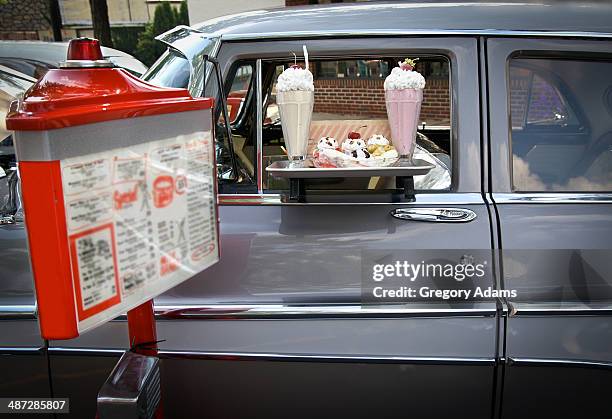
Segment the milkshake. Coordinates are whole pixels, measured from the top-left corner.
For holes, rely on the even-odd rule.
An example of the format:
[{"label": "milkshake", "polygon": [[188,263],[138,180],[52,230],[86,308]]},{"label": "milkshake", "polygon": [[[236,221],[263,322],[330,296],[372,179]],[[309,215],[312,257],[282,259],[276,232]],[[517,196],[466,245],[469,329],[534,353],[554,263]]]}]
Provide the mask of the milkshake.
[{"label": "milkshake", "polygon": [[415,146],[417,128],[425,84],[424,76],[414,70],[415,60],[407,59],[398,63],[399,67],[393,68],[391,73],[385,80],[384,84],[387,113],[392,135],[392,142],[401,158],[411,159]]},{"label": "milkshake", "polygon": [[277,91],[276,98],[282,125],[283,134],[289,160],[304,160],[307,154],[307,147],[314,102],[314,93],[313,74],[306,68],[304,69],[297,65],[293,65],[281,73],[278,78],[276,87]]}]

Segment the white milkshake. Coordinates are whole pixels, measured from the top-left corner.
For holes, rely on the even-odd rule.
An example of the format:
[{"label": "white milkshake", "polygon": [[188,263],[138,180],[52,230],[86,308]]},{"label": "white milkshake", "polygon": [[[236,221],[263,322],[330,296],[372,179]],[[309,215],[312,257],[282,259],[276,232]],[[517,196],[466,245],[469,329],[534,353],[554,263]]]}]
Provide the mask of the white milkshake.
[{"label": "white milkshake", "polygon": [[276,87],[277,91],[276,98],[282,125],[283,134],[288,156],[290,160],[302,160],[306,158],[310,126],[314,102],[314,87],[312,74],[307,68],[303,69],[297,65],[293,65],[285,70],[279,75]]}]

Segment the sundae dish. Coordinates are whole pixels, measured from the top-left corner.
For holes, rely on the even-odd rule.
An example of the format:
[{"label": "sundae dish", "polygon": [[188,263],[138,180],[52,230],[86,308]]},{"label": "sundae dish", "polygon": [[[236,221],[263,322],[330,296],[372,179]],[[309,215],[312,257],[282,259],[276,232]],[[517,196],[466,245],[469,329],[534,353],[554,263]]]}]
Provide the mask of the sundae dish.
[{"label": "sundae dish", "polygon": [[423,96],[423,90],[425,86],[425,80],[423,76],[414,70],[416,60],[407,59],[398,63],[399,67],[393,68],[390,75],[385,80],[384,85],[386,106],[393,142],[401,158],[411,159],[415,148],[417,127]]},{"label": "sundae dish", "polygon": [[316,167],[324,167],[328,168],[341,167],[357,167],[361,166],[370,167],[376,167],[389,166],[395,163],[398,159],[398,154],[395,149],[384,136],[378,134],[373,136],[366,142],[358,132],[350,132],[339,148],[337,142],[334,138],[326,137],[322,137],[318,142],[316,150],[313,153],[313,162]]},{"label": "sundae dish", "polygon": [[295,64],[284,70],[278,77],[276,87],[277,92],[276,97],[287,153],[290,160],[304,160],[307,153],[308,138],[314,103],[314,91],[313,76],[308,67],[308,55],[304,46],[305,60],[305,69]]}]

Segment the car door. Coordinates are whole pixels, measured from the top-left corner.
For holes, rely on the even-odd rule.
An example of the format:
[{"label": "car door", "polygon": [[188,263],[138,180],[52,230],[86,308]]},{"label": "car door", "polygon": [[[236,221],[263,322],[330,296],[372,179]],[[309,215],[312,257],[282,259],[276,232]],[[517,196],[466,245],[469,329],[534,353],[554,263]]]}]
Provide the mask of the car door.
[{"label": "car door", "polygon": [[612,317],[609,309],[612,296],[610,253],[612,246],[612,44],[609,40],[511,39],[495,39],[487,41],[490,102],[491,181],[503,257],[503,286],[517,293],[508,301],[510,314],[506,321],[505,354],[506,361],[502,417],[606,417],[609,408],[605,400],[610,388],[612,357]]},{"label": "car door", "polygon": [[[417,302],[385,305],[361,305],[362,263],[371,253],[400,256],[414,261],[455,260],[479,250],[491,252],[490,221],[481,191],[477,76],[473,69],[477,64],[476,41],[471,39],[385,38],[223,43],[217,57],[227,78],[243,63],[254,63],[254,110],[255,183],[237,186],[220,195],[221,261],[216,267],[156,300],[158,309],[166,309],[160,332],[167,355],[166,382],[199,382],[197,386],[166,387],[170,400],[164,405],[177,412],[199,411],[211,417],[242,417],[258,411],[272,417],[289,415],[303,418],[324,411],[342,412],[342,416],[388,416],[406,411],[417,416],[447,417],[459,410],[469,417],[489,417],[492,402],[496,351],[496,305],[494,300]],[[281,201],[281,192],[265,190],[265,159],[268,148],[263,127],[272,114],[262,108],[269,92],[263,72],[270,60],[286,60],[292,51],[300,51],[305,42],[312,59],[380,54],[438,54],[448,58],[451,67],[452,103],[453,184],[449,191],[416,194],[416,202],[396,204],[340,193],[330,202],[295,204]],[[477,217],[468,223],[443,223],[401,220],[390,215],[395,209],[440,208],[470,209]],[[394,405],[395,398],[406,399],[409,406]]]}]

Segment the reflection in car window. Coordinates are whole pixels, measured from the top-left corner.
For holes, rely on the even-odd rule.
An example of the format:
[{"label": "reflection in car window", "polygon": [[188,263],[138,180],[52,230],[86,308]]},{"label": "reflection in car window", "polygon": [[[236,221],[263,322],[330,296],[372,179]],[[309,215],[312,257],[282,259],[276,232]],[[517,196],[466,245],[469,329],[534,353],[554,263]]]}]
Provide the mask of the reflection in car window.
[{"label": "reflection in car window", "polygon": [[31,81],[17,77],[13,75],[0,71],[0,90],[13,97],[15,97],[29,88],[33,84]]},{"label": "reflection in car window", "polygon": [[[314,108],[310,127],[308,152],[311,156],[319,137],[331,136],[340,143],[346,139],[349,131],[357,131],[365,139],[377,134],[383,135],[392,141],[390,128],[387,119],[383,82],[392,68],[404,58],[398,57],[381,57],[376,59],[314,60],[309,64],[314,80],[315,94]],[[435,164],[436,168],[427,175],[414,177],[416,190],[449,190],[451,182],[450,134],[451,120],[450,85],[450,64],[444,56],[421,56],[416,68],[427,80],[421,110],[415,157]],[[268,62],[263,65],[263,90],[266,101],[263,105],[264,116],[263,127],[263,168],[276,161],[285,159],[284,142],[276,99],[276,79],[291,62]],[[346,178],[334,183],[330,182],[308,185],[314,189],[340,189],[367,190],[388,189],[394,187],[394,178]],[[265,191],[274,192],[288,188],[287,180],[270,177],[264,170],[263,185]]]},{"label": "reflection in car window", "polygon": [[525,58],[511,60],[509,75],[509,95],[512,126],[513,180],[514,189],[518,191],[612,191],[612,111],[606,101],[606,94],[612,87],[612,62],[602,60],[592,61],[582,60]]},{"label": "reflection in car window", "polygon": [[[224,83],[230,86],[227,98],[227,108],[232,136],[233,153],[229,152],[231,148],[227,137],[225,124],[222,112],[218,111],[215,133],[216,139],[216,154],[218,173],[218,178],[221,182],[218,189],[222,193],[247,193],[256,191],[255,180],[255,144],[253,132],[253,112],[252,101],[254,62],[250,61],[235,64]],[[232,153],[235,158],[238,173],[232,173]],[[232,182],[223,182],[232,178],[236,179]],[[216,76],[213,72],[214,82],[216,82]]]},{"label": "reflection in car window", "polygon": [[188,88],[190,73],[190,68],[189,61],[174,50],[168,49],[143,77],[143,79],[150,83],[161,87],[184,88]]}]

